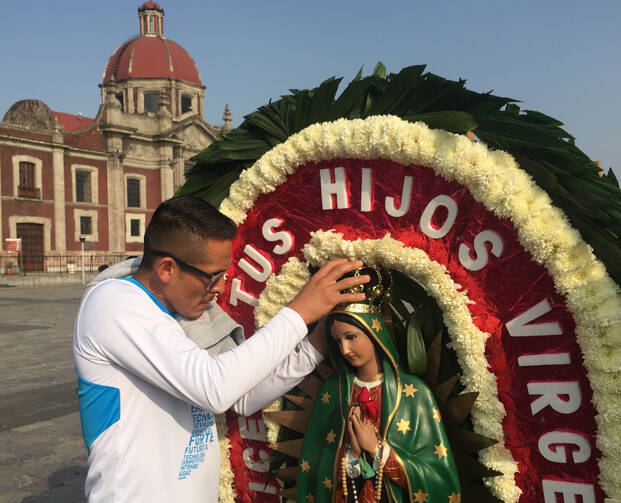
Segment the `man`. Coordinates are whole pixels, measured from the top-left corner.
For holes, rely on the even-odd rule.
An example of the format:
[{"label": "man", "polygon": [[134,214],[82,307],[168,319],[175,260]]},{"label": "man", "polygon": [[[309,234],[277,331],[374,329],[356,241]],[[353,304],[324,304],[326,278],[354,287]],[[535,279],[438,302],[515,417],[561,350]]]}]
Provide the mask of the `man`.
[{"label": "man", "polygon": [[230,351],[212,357],[188,338],[173,317],[173,313],[189,319],[198,318],[224,287],[223,277],[231,262],[232,241],[236,232],[234,224],[209,204],[197,198],[182,197],[163,202],[154,213],[145,235],[144,258],[134,277],[104,281],[86,293],[76,318],[73,347],[78,380],[82,427],[89,454],[85,492],[89,502],[217,502],[220,460],[213,414],[224,412],[232,406],[243,415],[253,412],[284,392],[313,368],[317,358],[305,337],[308,325],[326,314],[337,304],[364,299],[364,294],[341,294],[345,290],[368,280],[368,276],[338,280],[344,274],[360,266],[362,262],[332,261],[320,269],[292,302],[251,338]]}]

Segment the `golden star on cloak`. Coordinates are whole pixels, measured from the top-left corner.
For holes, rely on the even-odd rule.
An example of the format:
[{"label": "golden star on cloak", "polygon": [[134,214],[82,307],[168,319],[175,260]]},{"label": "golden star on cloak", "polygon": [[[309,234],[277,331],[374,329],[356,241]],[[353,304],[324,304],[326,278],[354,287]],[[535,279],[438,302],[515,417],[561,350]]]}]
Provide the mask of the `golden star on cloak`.
[{"label": "golden star on cloak", "polygon": [[302,460],[302,461],[300,464],[300,468],[302,472],[307,472],[311,469],[310,465],[307,460]]},{"label": "golden star on cloak", "polygon": [[444,457],[447,457],[447,448],[443,445],[442,441],[439,445],[435,445],[435,449],[434,454],[436,454],[439,458],[440,459]]},{"label": "golden star on cloak", "polygon": [[407,431],[411,430],[410,425],[410,421],[402,419],[397,423],[397,429],[405,435]]},{"label": "golden star on cloak", "polygon": [[403,392],[404,392],[406,396],[413,397],[418,390],[415,388],[413,384],[406,384],[408,385],[404,385]]},{"label": "golden star on cloak", "polygon": [[458,493],[452,492],[452,493],[449,497],[449,503],[459,503],[461,502],[461,498],[460,493]]},{"label": "golden star on cloak", "polygon": [[331,396],[328,392],[324,392],[322,395],[321,400],[324,404],[328,404],[330,400]]},{"label": "golden star on cloak", "polygon": [[441,422],[442,418],[439,409],[434,409],[433,415],[434,419],[436,419],[437,422]]},{"label": "golden star on cloak", "polygon": [[312,493],[308,493],[306,497],[307,501],[310,503],[314,503],[314,495]]},{"label": "golden star on cloak", "polygon": [[428,501],[428,494],[423,492],[420,488],[415,494],[414,492],[415,502],[418,503],[424,503]]},{"label": "golden star on cloak", "polygon": [[381,323],[377,318],[374,318],[372,324],[372,329],[376,331],[377,332],[379,332],[381,329],[382,328]]},{"label": "golden star on cloak", "polygon": [[333,486],[331,481],[327,476],[322,482],[326,489],[332,489]]},{"label": "golden star on cloak", "polygon": [[326,441],[331,444],[332,443],[334,442],[336,436],[333,430],[330,430],[327,435],[326,437]]}]

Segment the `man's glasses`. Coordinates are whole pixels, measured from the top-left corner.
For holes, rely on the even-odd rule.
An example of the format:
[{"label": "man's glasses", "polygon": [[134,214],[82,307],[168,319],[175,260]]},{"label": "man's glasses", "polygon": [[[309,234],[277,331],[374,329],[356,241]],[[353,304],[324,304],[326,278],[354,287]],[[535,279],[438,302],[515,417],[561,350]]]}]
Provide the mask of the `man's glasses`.
[{"label": "man's glasses", "polygon": [[170,257],[181,267],[194,274],[208,280],[206,290],[210,290],[226,273],[226,269],[212,274],[204,271],[178,258],[167,252],[156,250],[150,250],[151,255],[161,257]]}]

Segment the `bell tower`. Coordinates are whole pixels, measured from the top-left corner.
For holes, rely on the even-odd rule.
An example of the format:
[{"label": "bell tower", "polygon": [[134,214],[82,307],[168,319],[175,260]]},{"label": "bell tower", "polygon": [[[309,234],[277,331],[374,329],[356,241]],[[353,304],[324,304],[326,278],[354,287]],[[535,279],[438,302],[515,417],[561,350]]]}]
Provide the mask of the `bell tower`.
[{"label": "bell tower", "polygon": [[156,2],[149,1],[142,4],[138,9],[140,33],[141,36],[156,36],[163,37],[163,21],[164,11]]}]

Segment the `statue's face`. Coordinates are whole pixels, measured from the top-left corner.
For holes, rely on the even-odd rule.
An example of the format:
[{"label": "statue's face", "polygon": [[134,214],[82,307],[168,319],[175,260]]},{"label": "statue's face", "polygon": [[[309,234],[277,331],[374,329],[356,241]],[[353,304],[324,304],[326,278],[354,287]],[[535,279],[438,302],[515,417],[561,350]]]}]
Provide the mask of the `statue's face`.
[{"label": "statue's face", "polygon": [[366,367],[375,363],[375,347],[372,341],[363,331],[356,327],[346,323],[336,320],[331,327],[331,336],[336,342],[343,357],[352,367],[357,368]]}]

